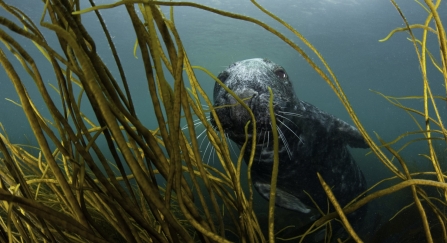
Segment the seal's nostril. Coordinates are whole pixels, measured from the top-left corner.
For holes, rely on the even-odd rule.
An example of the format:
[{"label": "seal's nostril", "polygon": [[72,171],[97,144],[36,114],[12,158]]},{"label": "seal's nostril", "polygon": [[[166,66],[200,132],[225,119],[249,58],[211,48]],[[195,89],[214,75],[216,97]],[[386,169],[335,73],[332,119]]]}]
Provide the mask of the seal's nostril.
[{"label": "seal's nostril", "polygon": [[258,92],[250,88],[246,88],[239,90],[235,91],[236,94],[242,99],[250,98],[254,96],[258,95]]},{"label": "seal's nostril", "polygon": [[255,99],[257,95],[257,93],[255,94],[253,94],[248,103],[248,105],[253,111],[254,107],[254,106],[256,103]]}]

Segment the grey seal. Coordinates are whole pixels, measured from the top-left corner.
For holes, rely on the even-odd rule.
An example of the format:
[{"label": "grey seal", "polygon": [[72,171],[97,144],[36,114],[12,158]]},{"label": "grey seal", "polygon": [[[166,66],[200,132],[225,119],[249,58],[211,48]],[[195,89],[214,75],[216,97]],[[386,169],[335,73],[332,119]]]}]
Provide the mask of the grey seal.
[{"label": "grey seal", "polygon": [[[348,150],[347,146],[354,148],[365,148],[369,147],[360,133],[356,128],[332,115],[321,110],[309,103],[298,99],[288,75],[284,68],[266,59],[257,58],[240,61],[232,64],[218,75],[218,79],[222,82],[248,105],[254,114],[257,126],[257,141],[255,154],[251,172],[254,187],[264,198],[269,199],[271,175],[273,164],[273,148],[272,129],[269,110],[269,95],[268,86],[272,89],[274,96],[273,104],[279,138],[279,169],[277,181],[276,205],[288,209],[300,212],[308,216],[312,220],[316,220],[320,215],[310,197],[314,200],[321,209],[326,213],[329,201],[317,177],[317,171],[330,187],[342,207],[366,190],[366,182],[363,174]],[[239,104],[236,99],[216,82],[213,94],[215,111],[225,132],[237,145],[242,146],[246,139],[244,129],[245,125],[251,119],[248,111]],[[347,218],[357,221],[365,216],[365,210],[361,209],[351,214]],[[251,149],[250,143],[244,154],[245,161],[249,160]],[[216,125],[215,119],[211,115],[211,124]]]}]

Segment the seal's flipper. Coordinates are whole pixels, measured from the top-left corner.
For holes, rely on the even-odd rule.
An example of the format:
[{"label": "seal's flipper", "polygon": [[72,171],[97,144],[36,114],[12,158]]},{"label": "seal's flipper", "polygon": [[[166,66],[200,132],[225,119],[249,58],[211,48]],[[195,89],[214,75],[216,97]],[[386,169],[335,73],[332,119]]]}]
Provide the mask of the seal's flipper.
[{"label": "seal's flipper", "polygon": [[358,129],[342,120],[341,120],[337,118],[337,128],[340,133],[340,134],[343,139],[350,147],[355,148],[369,148],[369,146],[366,142],[361,134],[358,130]]},{"label": "seal's flipper", "polygon": [[[301,212],[306,214],[311,212],[311,208],[309,208],[306,204],[302,203],[300,199],[289,193],[278,188],[276,188],[276,192],[275,203],[276,205],[287,209]],[[254,184],[255,189],[265,198],[269,201],[271,185],[270,184],[264,183],[257,181]]]},{"label": "seal's flipper", "polygon": [[[305,111],[303,114],[303,118],[313,120],[313,125],[318,124],[322,126],[325,129],[332,139],[343,142],[353,148],[369,148],[369,146],[366,142],[361,134],[358,129],[344,121],[332,115],[321,110],[315,106],[311,104],[304,101],[300,101],[301,109]],[[322,129],[315,127],[310,127],[310,129]]]}]

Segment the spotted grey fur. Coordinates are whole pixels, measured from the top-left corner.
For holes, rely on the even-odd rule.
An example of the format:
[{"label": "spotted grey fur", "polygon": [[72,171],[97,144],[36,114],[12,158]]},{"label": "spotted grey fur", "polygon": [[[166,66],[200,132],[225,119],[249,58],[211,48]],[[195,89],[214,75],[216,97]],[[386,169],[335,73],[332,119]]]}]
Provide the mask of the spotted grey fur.
[{"label": "spotted grey fur", "polygon": [[[348,150],[347,146],[358,148],[369,148],[356,128],[304,101],[298,99],[287,74],[284,68],[268,60],[258,58],[241,61],[234,63],[218,75],[219,79],[248,105],[253,112],[256,120],[257,130],[257,142],[254,160],[252,168],[252,178],[255,189],[265,198],[269,198],[271,177],[273,161],[273,148],[272,129],[269,111],[269,87],[273,90],[274,98],[273,102],[278,132],[280,137],[279,156],[279,170],[277,180],[276,204],[281,207],[301,212],[307,215],[313,220],[320,216],[309,196],[313,199],[322,210],[326,211],[328,204],[327,197],[317,177],[318,171],[332,190],[342,207],[366,190],[366,183],[362,173]],[[216,83],[214,89],[214,106],[223,128],[230,139],[240,146],[246,141],[244,127],[251,118],[246,109],[239,105],[235,98]],[[349,215],[351,219],[364,218],[365,209]],[[245,161],[249,159],[251,146],[247,146],[245,154]],[[215,125],[213,116],[210,121]]]}]

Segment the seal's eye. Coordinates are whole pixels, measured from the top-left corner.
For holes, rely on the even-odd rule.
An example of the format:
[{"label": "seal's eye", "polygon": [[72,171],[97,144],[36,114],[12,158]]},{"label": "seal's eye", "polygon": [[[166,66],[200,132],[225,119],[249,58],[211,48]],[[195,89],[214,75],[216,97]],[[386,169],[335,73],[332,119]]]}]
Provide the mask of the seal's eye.
[{"label": "seal's eye", "polygon": [[274,71],[274,72],[276,76],[282,79],[286,79],[287,77],[287,76],[286,72],[282,69],[278,69]]},{"label": "seal's eye", "polygon": [[220,73],[217,78],[224,83],[225,83],[229,75],[230,74],[226,71],[224,71]]}]

